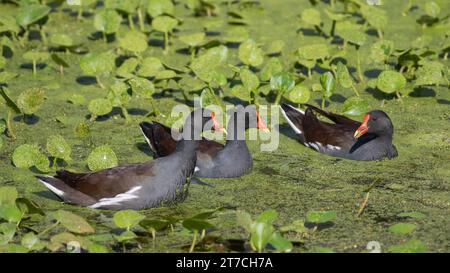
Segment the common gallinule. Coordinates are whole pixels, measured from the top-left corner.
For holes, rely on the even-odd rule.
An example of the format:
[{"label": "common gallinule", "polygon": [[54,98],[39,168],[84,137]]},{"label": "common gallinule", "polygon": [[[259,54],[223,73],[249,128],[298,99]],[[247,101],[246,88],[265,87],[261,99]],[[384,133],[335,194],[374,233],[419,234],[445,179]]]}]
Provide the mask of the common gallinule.
[{"label": "common gallinule", "polygon": [[[224,145],[215,141],[204,138],[200,141],[197,153],[197,163],[194,174],[195,177],[208,178],[232,178],[242,176],[252,169],[253,160],[245,140],[245,130],[249,128],[257,128],[264,131],[269,130],[257,111],[254,105],[246,107],[238,106],[231,117],[227,127],[228,132],[226,144]],[[153,123],[143,122],[140,124],[142,132],[154,154],[158,157],[166,156],[172,153],[177,141],[172,138],[171,129],[164,125],[156,122]]]},{"label": "common gallinule", "polygon": [[[298,136],[301,143],[319,152],[333,156],[356,160],[379,160],[385,158],[395,158],[398,154],[396,148],[392,143],[393,135],[393,125],[390,119],[386,113],[380,110],[374,110],[367,113],[364,117],[363,123],[348,118],[344,116],[328,112],[308,104],[306,110],[302,111],[284,103],[281,106],[283,114],[289,124]],[[314,111],[334,122],[332,123],[321,121],[315,116]]]},{"label": "common gallinule", "polygon": [[55,177],[36,176],[42,183],[65,202],[96,208],[117,210],[126,209],[140,209],[158,206],[159,204],[180,201],[186,197],[188,183],[185,183],[193,173],[196,163],[196,151],[199,144],[199,140],[204,127],[217,130],[224,130],[215,120],[213,127],[209,122],[213,116],[211,111],[206,109],[197,109],[188,116],[184,124],[182,138],[177,144],[175,150],[171,155],[142,163],[116,167],[92,173],[74,173],[63,170],[58,171]]}]

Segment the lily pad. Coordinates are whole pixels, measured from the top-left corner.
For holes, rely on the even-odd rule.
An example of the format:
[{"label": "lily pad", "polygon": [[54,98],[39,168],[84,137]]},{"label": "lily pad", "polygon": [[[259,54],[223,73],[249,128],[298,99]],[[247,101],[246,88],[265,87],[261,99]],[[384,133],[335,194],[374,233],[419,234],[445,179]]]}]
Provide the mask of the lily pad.
[{"label": "lily pad", "polygon": [[135,78],[130,80],[129,79],[128,83],[130,86],[133,92],[134,92],[139,96],[145,98],[152,98],[152,94],[156,91],[155,90],[154,84],[150,81],[144,78]]},{"label": "lily pad", "polygon": [[51,42],[59,46],[69,47],[74,45],[73,39],[68,35],[61,33],[57,33],[51,36]]},{"label": "lily pad", "polygon": [[109,34],[117,32],[120,26],[121,20],[122,20],[121,16],[117,13],[117,11],[109,9],[104,9],[96,13],[94,19],[94,26],[96,30]]},{"label": "lily pad", "polygon": [[113,107],[110,101],[107,99],[99,98],[101,99],[95,99],[90,102],[88,106],[89,111],[94,115],[96,116],[100,116],[105,115],[111,112]]},{"label": "lily pad", "polygon": [[34,251],[38,251],[43,249],[46,245],[44,242],[40,241],[40,240],[37,235],[36,236],[33,232],[29,232],[22,237],[21,242],[22,246],[23,246],[30,250]]},{"label": "lily pad", "polygon": [[323,74],[322,74],[320,78],[320,81],[322,88],[324,96],[324,97],[328,98],[332,96],[333,93],[336,88],[336,81],[332,73],[331,72],[327,72]]},{"label": "lily pad", "polygon": [[349,98],[344,102],[343,109],[344,115],[345,115],[353,117],[358,117],[363,115],[368,112],[369,108],[369,105],[367,101],[359,97],[354,96]]},{"label": "lily pad", "polygon": [[35,165],[36,164],[36,160],[39,154],[41,154],[39,147],[36,145],[26,144],[22,144],[24,145],[21,145],[15,149],[12,155],[12,161],[15,166],[19,168],[29,168]]},{"label": "lily pad", "polygon": [[132,210],[121,210],[123,211],[116,212],[113,217],[114,224],[118,227],[121,228],[129,230],[134,227],[138,225],[140,221],[142,221],[145,217],[141,214],[136,211]]},{"label": "lily pad", "polygon": [[272,90],[277,90],[281,92],[287,92],[293,89],[295,85],[295,80],[294,76],[290,73],[286,72],[280,72],[271,77],[270,81],[270,85]]},{"label": "lily pad", "polygon": [[325,44],[319,43],[321,44],[312,44],[303,46],[299,48],[298,48],[297,52],[298,56],[300,59],[311,60],[326,59],[329,55],[328,46]]},{"label": "lily pad", "polygon": [[34,23],[49,14],[51,10],[51,8],[45,5],[37,4],[32,4],[28,5],[23,5],[19,10],[16,16],[17,23],[22,27],[26,27],[31,24]]},{"label": "lily pad", "polygon": [[114,152],[109,146],[105,145],[97,147],[96,147],[89,155],[87,160],[89,169],[93,171],[96,171],[109,168],[116,167],[118,164],[118,160],[115,153]]},{"label": "lily pad", "polygon": [[390,93],[394,92],[399,91],[404,88],[406,84],[406,80],[404,76],[400,73],[396,71],[388,70],[387,71],[383,71],[378,77],[377,88],[384,92]]},{"label": "lily pad", "polygon": [[195,47],[198,46],[204,42],[206,36],[204,32],[196,32],[198,33],[187,34],[179,36],[180,41],[186,44],[191,47]]},{"label": "lily pad", "polygon": [[264,59],[264,54],[262,49],[251,39],[249,39],[241,44],[239,47],[238,52],[239,59],[245,64],[253,66],[258,66],[262,64]]},{"label": "lily pad", "polygon": [[124,36],[119,38],[119,46],[125,50],[127,50],[134,53],[139,54],[143,52],[147,49],[148,45],[147,44],[147,38],[145,34],[141,32],[137,31],[129,31],[131,32],[127,32]]},{"label": "lily pad", "polygon": [[260,75],[261,80],[264,81],[269,81],[272,76],[283,71],[283,66],[279,58],[270,58],[261,70]]},{"label": "lily pad", "polygon": [[148,3],[147,8],[147,12],[150,16],[154,18],[158,16],[163,14],[167,14],[172,15],[174,12],[174,6],[171,0],[149,0]]},{"label": "lily pad", "polygon": [[313,8],[307,8],[302,11],[301,16],[302,21],[306,23],[311,25],[315,25],[319,26],[321,23],[321,15],[319,11],[317,9]]},{"label": "lily pad", "polygon": [[164,68],[163,64],[161,62],[158,58],[154,57],[147,57],[142,60],[140,67],[138,71],[138,75],[144,77],[152,77],[156,75],[158,71],[163,70]]},{"label": "lily pad", "polygon": [[47,144],[46,146],[47,150],[53,157],[63,159],[66,161],[70,161],[71,151],[71,147],[61,135],[51,135],[47,140]]},{"label": "lily pad", "polygon": [[172,31],[178,24],[178,20],[175,19],[171,17],[162,15],[163,16],[159,16],[153,19],[151,24],[154,29],[161,32],[166,33],[172,32]]},{"label": "lily pad", "polygon": [[17,100],[17,105],[20,109],[22,113],[30,115],[36,112],[40,108],[43,103],[45,99],[45,94],[43,89],[37,88],[31,88],[26,90],[20,94]]},{"label": "lily pad", "polygon": [[89,53],[83,56],[80,61],[80,66],[84,74],[89,75],[95,76],[99,75],[103,73],[110,73],[115,67],[115,62],[114,64],[115,56],[111,53],[106,52],[102,53]]},{"label": "lily pad", "polygon": [[422,253],[427,252],[427,246],[421,241],[417,239],[412,239],[404,243],[395,246],[391,246],[389,249],[390,252],[397,253]]},{"label": "lily pad", "polygon": [[77,233],[79,234],[94,233],[95,231],[94,229],[86,220],[79,216],[71,212],[63,210],[59,210],[55,212],[54,216],[56,220],[60,222],[63,226],[71,232]]},{"label": "lily pad", "polygon": [[410,223],[397,223],[399,224],[395,224],[389,227],[389,231],[399,234],[408,234],[415,230],[418,227],[414,224]]},{"label": "lily pad", "polygon": [[310,90],[305,86],[301,84],[297,84],[289,93],[289,98],[292,102],[299,103],[299,104],[306,103],[309,101],[310,97]]},{"label": "lily pad", "polygon": [[306,216],[306,220],[309,222],[317,224],[328,222],[334,220],[336,217],[336,212],[334,211],[310,211],[312,212],[308,212]]}]

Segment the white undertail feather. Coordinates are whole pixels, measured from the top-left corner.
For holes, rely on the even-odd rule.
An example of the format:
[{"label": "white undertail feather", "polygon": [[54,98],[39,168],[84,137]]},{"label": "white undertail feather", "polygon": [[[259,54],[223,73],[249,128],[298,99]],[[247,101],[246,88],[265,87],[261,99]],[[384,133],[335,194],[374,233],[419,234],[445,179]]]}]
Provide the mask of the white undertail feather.
[{"label": "white undertail feather", "polygon": [[121,202],[130,200],[138,198],[138,197],[135,193],[140,190],[143,186],[137,186],[132,188],[128,191],[124,193],[122,193],[110,198],[103,198],[99,200],[100,201],[90,206],[92,208],[98,208],[104,206],[115,205],[119,205]]},{"label": "white undertail feather", "polygon": [[[283,109],[280,106],[281,110],[281,111],[285,118],[288,123],[294,131],[298,134],[302,134],[302,131],[294,125],[294,124],[289,118]],[[302,111],[293,107],[289,105],[288,105],[289,107],[298,112],[302,114],[304,114],[304,111]]]},{"label": "white undertail feather", "polygon": [[156,151],[156,150],[153,146],[149,138],[148,139],[142,128],[140,126],[140,129],[145,139],[152,151]]},{"label": "white undertail feather", "polygon": [[[48,189],[58,196],[62,198],[64,196],[65,192],[55,187],[47,182],[44,181],[40,179],[38,180],[45,185]],[[52,179],[54,178],[52,177],[51,177]]]}]

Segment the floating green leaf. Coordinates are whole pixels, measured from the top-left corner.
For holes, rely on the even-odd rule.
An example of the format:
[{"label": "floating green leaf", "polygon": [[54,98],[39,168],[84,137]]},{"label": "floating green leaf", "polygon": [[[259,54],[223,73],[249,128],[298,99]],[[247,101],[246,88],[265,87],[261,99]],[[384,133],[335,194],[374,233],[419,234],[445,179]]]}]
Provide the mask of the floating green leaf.
[{"label": "floating green leaf", "polygon": [[35,113],[40,108],[43,103],[45,99],[45,94],[43,89],[39,88],[31,88],[26,90],[20,94],[17,100],[17,105],[20,109],[22,113],[30,115]]},{"label": "floating green leaf", "polygon": [[436,18],[440,13],[441,10],[439,5],[436,2],[432,1],[427,1],[425,4],[425,11],[428,16]]},{"label": "floating green leaf", "polygon": [[196,32],[198,33],[187,34],[179,36],[180,41],[181,41],[191,47],[195,47],[198,46],[204,42],[205,36],[206,36],[204,32]]},{"label": "floating green leaf", "polygon": [[132,210],[121,210],[123,211],[116,212],[113,217],[114,224],[118,227],[121,228],[129,230],[134,227],[138,225],[140,221],[142,221],[145,217],[141,214],[136,211]]},{"label": "floating green leaf", "polygon": [[261,65],[264,59],[264,54],[261,48],[256,44],[254,40],[250,39],[241,44],[239,47],[238,52],[239,58],[244,64],[253,66],[257,66]]},{"label": "floating green leaf", "polygon": [[41,152],[40,151],[38,145],[24,144],[22,145],[21,145],[15,149],[12,155],[12,161],[15,166],[19,168],[29,168],[35,165],[36,163],[36,159]]},{"label": "floating green leaf", "polygon": [[2,186],[4,187],[0,187],[0,205],[3,204],[14,204],[18,196],[18,193],[15,187],[9,186]]},{"label": "floating green leaf", "polygon": [[155,88],[153,83],[150,81],[144,78],[136,78],[129,80],[128,83],[134,93],[143,98],[152,98],[152,94],[155,92]]},{"label": "floating green leaf", "polygon": [[95,76],[105,73],[110,73],[114,69],[115,65],[114,61],[116,57],[111,53],[106,52],[102,53],[89,53],[83,56],[80,61],[80,66],[82,70],[86,75],[90,75]]},{"label": "floating green leaf", "polygon": [[54,216],[56,220],[60,222],[63,226],[71,232],[78,233],[78,234],[93,233],[95,232],[94,228],[85,220],[81,217],[71,212],[63,210],[59,210],[55,212]]},{"label": "floating green leaf", "polygon": [[345,115],[354,117],[358,117],[368,112],[369,108],[369,105],[367,101],[359,97],[354,96],[349,98],[344,102],[343,109],[344,116]]},{"label": "floating green leaf", "polygon": [[147,7],[147,11],[150,16],[154,18],[158,16],[163,14],[167,14],[172,15],[174,11],[174,6],[171,0],[149,0],[148,3]]},{"label": "floating green leaf", "polygon": [[306,216],[306,220],[309,222],[317,224],[328,222],[334,220],[336,217],[336,212],[334,211],[310,211],[312,212],[308,212]]},{"label": "floating green leaf", "polygon": [[305,86],[301,84],[297,84],[289,93],[289,98],[292,102],[299,103],[299,104],[306,103],[309,101],[310,97],[310,90]]},{"label": "floating green leaf", "polygon": [[420,220],[426,218],[426,215],[424,213],[418,212],[402,212],[404,213],[399,213],[397,216],[404,218],[410,218]]},{"label": "floating green leaf", "polygon": [[121,21],[122,19],[120,15],[114,10],[108,9],[104,9],[96,13],[94,19],[94,25],[95,29],[102,32],[106,34],[109,34],[117,32],[120,26]]},{"label": "floating green leaf", "polygon": [[21,242],[22,246],[23,246],[30,250],[37,251],[41,250],[45,247],[45,243],[41,241],[40,240],[37,235],[36,236],[33,232],[29,232],[22,237]]},{"label": "floating green leaf", "polygon": [[415,224],[409,223],[397,223],[399,224],[395,224],[389,227],[389,231],[399,234],[408,234],[415,230],[417,226]]},{"label": "floating green leaf", "polygon": [[61,135],[52,135],[48,137],[46,147],[47,150],[53,157],[62,159],[66,161],[70,160],[71,151],[71,147]]},{"label": "floating green leaf", "polygon": [[17,23],[22,27],[26,27],[31,24],[39,20],[49,14],[51,10],[51,8],[47,6],[39,4],[32,4],[28,5],[23,5],[19,10],[16,16]]},{"label": "floating green leaf", "polygon": [[330,98],[332,95],[336,87],[336,81],[332,73],[331,72],[327,72],[323,74],[322,74],[320,78],[320,82],[322,87],[323,92],[323,96],[326,98]]},{"label": "floating green leaf", "polygon": [[88,106],[89,111],[95,116],[100,116],[105,115],[111,112],[113,107],[110,101],[107,99],[99,98],[101,99],[95,99],[90,102]]},{"label": "floating green leaf", "polygon": [[421,241],[417,239],[412,239],[404,243],[395,246],[391,246],[389,249],[390,252],[397,253],[422,253],[427,252],[427,246]]},{"label": "floating green leaf", "polygon": [[116,155],[112,149],[108,146],[107,145],[103,145],[103,146],[96,147],[89,155],[87,160],[89,169],[93,171],[96,171],[109,168],[115,167],[118,165],[118,161]]},{"label": "floating green leaf", "polygon": [[145,34],[141,32],[137,31],[130,31],[125,34],[125,36],[119,38],[119,46],[125,50],[127,50],[134,53],[139,54],[143,52],[147,49],[148,45],[147,44],[147,38]]},{"label": "floating green leaf", "polygon": [[404,76],[400,73],[396,71],[388,70],[387,71],[383,71],[378,77],[377,88],[384,92],[390,93],[394,92],[398,92],[405,87],[406,83],[406,80]]},{"label": "floating green leaf", "polygon": [[289,91],[294,88],[295,84],[295,80],[293,75],[291,73],[285,72],[280,72],[271,77],[270,81],[270,85],[273,91],[274,90],[278,90],[283,93]]},{"label": "floating green leaf", "polygon": [[321,16],[320,12],[316,9],[312,8],[307,8],[302,11],[301,16],[302,21],[308,24],[317,26],[321,24]]},{"label": "floating green leaf", "polygon": [[279,58],[270,58],[261,70],[260,75],[261,80],[264,81],[269,81],[272,76],[283,71],[283,66]]},{"label": "floating green leaf", "polygon": [[57,33],[51,36],[51,42],[54,44],[59,45],[57,46],[69,47],[74,45],[73,39],[68,35],[61,33]]},{"label": "floating green leaf", "polygon": [[159,59],[155,57],[147,57],[142,60],[140,67],[138,71],[138,75],[144,77],[152,77],[156,75],[158,71],[164,69],[163,65]]},{"label": "floating green leaf", "polygon": [[22,211],[13,203],[3,203],[5,204],[0,204],[0,219],[3,219],[9,222],[13,222],[18,223],[22,219],[23,215]]},{"label": "floating green leaf", "polygon": [[171,17],[162,15],[157,17],[152,20],[152,27],[156,30],[161,32],[166,33],[172,32],[174,28],[178,25],[178,20],[175,19]]}]

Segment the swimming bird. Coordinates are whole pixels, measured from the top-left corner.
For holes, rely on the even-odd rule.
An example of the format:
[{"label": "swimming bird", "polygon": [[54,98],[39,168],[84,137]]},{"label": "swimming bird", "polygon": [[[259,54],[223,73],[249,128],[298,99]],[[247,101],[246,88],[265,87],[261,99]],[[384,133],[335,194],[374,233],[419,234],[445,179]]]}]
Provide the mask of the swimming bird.
[{"label": "swimming bird", "polygon": [[224,130],[215,119],[214,114],[208,109],[197,109],[186,118],[183,128],[182,139],[177,143],[174,151],[171,155],[146,162],[116,167],[89,173],[74,173],[64,170],[58,170],[56,176],[36,176],[43,184],[65,202],[93,208],[117,210],[128,209],[141,209],[155,207],[165,203],[170,203],[183,200],[187,195],[188,180],[194,171],[197,159],[196,152],[203,129]]},{"label": "swimming bird", "polygon": [[[204,138],[200,141],[197,153],[197,163],[194,177],[205,178],[232,178],[239,177],[247,173],[252,169],[253,163],[252,156],[247,146],[245,139],[245,130],[251,128],[257,128],[266,132],[269,130],[254,105],[246,107],[238,106],[230,119],[227,127],[228,133],[225,145],[212,140]],[[172,136],[170,128],[162,124],[155,122],[151,123],[143,121],[140,125],[142,132],[151,149],[157,157],[163,157],[169,155],[173,152],[177,142]]]},{"label": "swimming bird", "polygon": [[[283,103],[281,107],[282,112],[288,123],[297,135],[302,144],[321,153],[327,154],[332,156],[356,160],[379,160],[385,158],[393,158],[398,155],[397,148],[392,144],[394,130],[393,125],[388,115],[384,112],[380,110],[372,110],[365,115],[362,123],[337,114],[331,113],[308,104],[305,111],[297,109],[290,105]],[[332,123],[321,121],[315,116],[315,112],[329,119]]]}]

